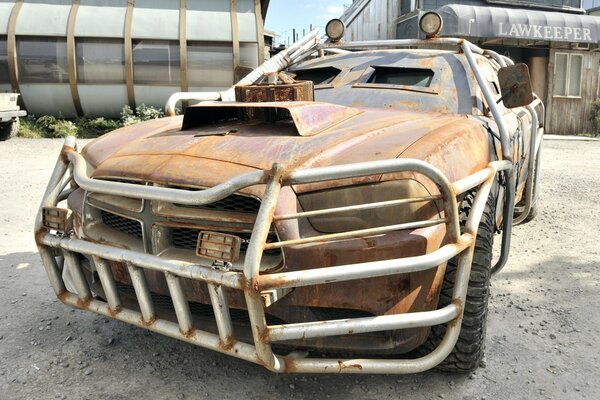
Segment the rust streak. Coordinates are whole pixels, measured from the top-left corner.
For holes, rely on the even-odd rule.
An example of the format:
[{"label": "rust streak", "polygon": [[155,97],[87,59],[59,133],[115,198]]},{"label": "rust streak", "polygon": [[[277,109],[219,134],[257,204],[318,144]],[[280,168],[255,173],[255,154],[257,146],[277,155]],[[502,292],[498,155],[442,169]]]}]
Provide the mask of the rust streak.
[{"label": "rust streak", "polygon": [[357,363],[353,364],[347,364],[342,361],[338,361],[338,364],[340,371],[346,369],[355,369],[362,370],[363,368],[363,366],[362,365]]},{"label": "rust streak", "polygon": [[108,310],[109,313],[111,317],[115,318],[122,310],[122,308],[123,307],[119,306],[114,309],[109,307]]},{"label": "rust streak", "polygon": [[75,148],[71,147],[72,146],[63,145],[63,146],[60,153],[60,157],[62,161],[68,164],[69,162],[68,157],[68,153],[74,152],[76,151]]},{"label": "rust streak", "polygon": [[145,321],[143,317],[140,318],[139,323],[143,326],[149,327],[153,325],[156,321],[156,317],[154,315],[149,321]]},{"label": "rust streak", "polygon": [[180,330],[181,335],[184,337],[189,339],[195,336],[196,333],[196,329],[194,328],[192,328],[186,332],[184,332]]},{"label": "rust streak", "polygon": [[225,340],[225,341],[220,340],[218,345],[220,349],[224,351],[225,352],[230,352],[237,342],[232,336],[228,336]]}]

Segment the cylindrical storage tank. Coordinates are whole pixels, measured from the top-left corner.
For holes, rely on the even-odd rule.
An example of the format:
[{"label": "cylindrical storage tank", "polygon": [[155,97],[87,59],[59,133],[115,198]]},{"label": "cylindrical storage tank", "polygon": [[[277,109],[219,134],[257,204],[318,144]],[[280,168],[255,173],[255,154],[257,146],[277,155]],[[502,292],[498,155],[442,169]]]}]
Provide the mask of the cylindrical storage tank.
[{"label": "cylindrical storage tank", "polygon": [[167,98],[176,91],[214,91],[227,89],[248,71],[256,67],[264,59],[263,17],[265,0],[18,0],[14,1],[0,0],[0,90],[20,91],[25,108],[32,115],[50,114],[67,117],[86,116],[118,117],[126,104],[133,108],[142,104],[162,108]]}]

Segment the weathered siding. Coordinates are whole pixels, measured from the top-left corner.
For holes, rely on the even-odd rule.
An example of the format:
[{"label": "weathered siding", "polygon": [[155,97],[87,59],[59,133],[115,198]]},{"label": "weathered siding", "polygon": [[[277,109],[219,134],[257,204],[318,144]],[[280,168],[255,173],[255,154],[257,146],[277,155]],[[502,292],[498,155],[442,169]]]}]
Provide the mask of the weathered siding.
[{"label": "weathered siding", "polygon": [[554,91],[554,74],[555,52],[566,52],[568,51],[552,49],[550,53],[550,58],[548,66],[548,93],[546,103],[547,110],[546,129],[548,133],[557,134],[567,134],[588,133],[592,131],[590,118],[591,102],[599,97],[599,72],[600,54],[596,52],[569,52],[583,55],[583,67],[581,87],[581,98],[576,98],[558,97],[553,95]]},{"label": "weathered siding", "polygon": [[347,26],[346,40],[356,41],[357,40],[377,40],[394,39],[396,35],[396,26],[395,21],[399,13],[399,9],[401,1],[411,1],[409,0],[356,0],[351,8],[346,11],[342,17]]}]

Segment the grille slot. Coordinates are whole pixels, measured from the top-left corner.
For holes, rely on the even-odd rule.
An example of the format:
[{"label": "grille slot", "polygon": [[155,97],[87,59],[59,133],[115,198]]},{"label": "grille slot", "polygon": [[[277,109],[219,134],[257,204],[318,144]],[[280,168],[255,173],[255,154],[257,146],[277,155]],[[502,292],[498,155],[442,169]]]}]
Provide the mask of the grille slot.
[{"label": "grille slot", "polygon": [[[185,228],[172,228],[172,243],[174,247],[181,249],[195,250],[196,248],[198,237],[200,231],[199,229]],[[229,232],[222,232],[235,235],[242,239],[240,252],[247,252],[248,245],[252,233]],[[280,249],[272,249],[270,250],[265,250],[263,254],[270,255],[280,255]],[[275,242],[279,240],[274,233],[270,233],[266,242]]]},{"label": "grille slot", "polygon": [[261,204],[260,200],[251,197],[239,195],[232,195],[221,200],[208,204],[195,206],[191,206],[179,204],[175,204],[176,207],[196,208],[216,211],[233,212],[252,214],[257,214],[260,208]]},{"label": "grille slot", "polygon": [[135,220],[123,217],[116,214],[111,213],[101,210],[101,218],[103,223],[111,228],[135,237],[142,239],[143,236],[141,223]]},{"label": "grille slot", "polygon": [[[214,311],[212,305],[195,302],[188,302],[191,315],[201,317],[215,318]],[[155,306],[163,309],[174,310],[174,306],[170,297],[168,296],[150,292],[152,301]],[[248,313],[246,310],[233,308],[229,308],[230,315],[233,322],[249,325],[250,321]],[[132,286],[120,284],[117,284],[119,292],[129,296],[136,297],[135,292]],[[285,324],[286,322],[275,316],[266,313],[265,315],[268,325],[276,325]]]}]

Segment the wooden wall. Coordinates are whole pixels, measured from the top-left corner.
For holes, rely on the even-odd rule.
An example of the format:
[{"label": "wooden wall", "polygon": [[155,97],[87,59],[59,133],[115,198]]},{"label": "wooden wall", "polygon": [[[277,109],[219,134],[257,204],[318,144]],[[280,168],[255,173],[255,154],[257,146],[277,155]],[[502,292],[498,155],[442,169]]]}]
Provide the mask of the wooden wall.
[{"label": "wooden wall", "polygon": [[[552,49],[550,52],[550,57],[548,67],[548,87],[546,103],[547,112],[546,123],[546,133],[569,135],[581,133],[588,133],[592,131],[590,118],[591,102],[599,98],[600,58],[600,53],[596,52],[582,51],[576,51]],[[554,65],[556,52],[566,52],[582,54],[584,56],[583,61],[583,69],[581,87],[581,98],[554,97]]]}]

